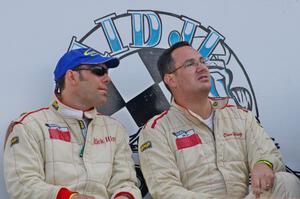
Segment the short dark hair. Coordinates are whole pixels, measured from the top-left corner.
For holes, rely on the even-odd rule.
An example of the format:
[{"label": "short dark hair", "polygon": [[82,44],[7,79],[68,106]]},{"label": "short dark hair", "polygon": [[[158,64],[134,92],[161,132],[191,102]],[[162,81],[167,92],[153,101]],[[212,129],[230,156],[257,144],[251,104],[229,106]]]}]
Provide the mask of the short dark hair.
[{"label": "short dark hair", "polygon": [[61,77],[56,81],[55,82],[55,88],[54,92],[56,95],[60,95],[62,90],[64,89],[65,85],[65,75],[64,75]]},{"label": "short dark hair", "polygon": [[[174,50],[183,46],[191,46],[188,42],[184,41],[179,41],[181,42],[176,43],[169,48],[163,51],[164,52],[160,55],[158,60],[157,63],[158,70],[162,79],[163,81],[164,79],[164,75],[170,73],[175,70],[174,61],[171,55]],[[164,82],[165,85],[170,92],[170,89],[166,83]]]},{"label": "short dark hair", "polygon": [[[56,81],[55,82],[55,88],[54,92],[56,95],[60,95],[62,91],[63,89],[64,91],[65,85],[65,74]],[[79,65],[77,66],[71,70],[75,71],[78,70],[81,65]]]}]

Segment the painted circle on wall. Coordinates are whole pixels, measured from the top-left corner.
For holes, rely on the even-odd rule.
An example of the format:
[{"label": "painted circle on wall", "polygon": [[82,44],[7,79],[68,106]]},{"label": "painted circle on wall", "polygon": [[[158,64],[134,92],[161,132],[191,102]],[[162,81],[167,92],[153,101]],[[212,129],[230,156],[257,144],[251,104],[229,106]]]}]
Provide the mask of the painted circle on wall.
[{"label": "painted circle on wall", "polygon": [[139,186],[142,191],[145,198],[150,198],[140,169],[137,151],[138,143],[138,133],[141,128],[151,117],[162,112],[170,106],[170,95],[162,82],[156,67],[157,59],[164,49],[179,41],[187,41],[201,54],[210,60],[209,68],[211,75],[211,79],[212,87],[210,95],[216,97],[231,97],[230,102],[244,108],[251,110],[258,119],[259,113],[254,91],[249,77],[245,68],[231,48],[226,44],[224,36],[210,26],[205,28],[198,19],[192,19],[187,16],[166,12],[150,10],[128,10],[127,13],[117,15],[116,13],[109,14],[94,21],[96,25],[90,30],[80,39],[73,37],[70,45],[69,50],[81,47],[90,47],[96,50],[103,55],[112,55],[118,57],[121,61],[120,66],[110,74],[112,81],[109,87],[108,103],[104,107],[99,107],[100,111],[106,114],[111,115],[121,121],[127,127],[130,137],[130,143],[132,150],[139,182]]}]

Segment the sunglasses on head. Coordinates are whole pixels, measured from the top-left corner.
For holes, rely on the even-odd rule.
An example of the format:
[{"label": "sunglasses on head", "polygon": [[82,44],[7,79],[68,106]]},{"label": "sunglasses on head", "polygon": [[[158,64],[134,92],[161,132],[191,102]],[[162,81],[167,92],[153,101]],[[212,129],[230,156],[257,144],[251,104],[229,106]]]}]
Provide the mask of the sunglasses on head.
[{"label": "sunglasses on head", "polygon": [[108,68],[106,68],[100,65],[96,65],[98,66],[94,66],[89,68],[77,68],[75,71],[87,70],[92,72],[94,74],[98,76],[102,76],[108,73]]}]

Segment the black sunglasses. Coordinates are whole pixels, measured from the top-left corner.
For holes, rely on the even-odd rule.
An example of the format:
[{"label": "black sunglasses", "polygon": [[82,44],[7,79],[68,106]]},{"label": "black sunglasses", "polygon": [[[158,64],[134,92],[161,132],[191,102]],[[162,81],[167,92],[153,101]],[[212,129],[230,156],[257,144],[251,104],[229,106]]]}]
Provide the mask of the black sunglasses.
[{"label": "black sunglasses", "polygon": [[87,68],[79,68],[75,69],[75,71],[86,70],[90,71],[94,74],[98,76],[102,76],[108,73],[108,68],[104,68],[103,66],[93,66],[95,67]]}]

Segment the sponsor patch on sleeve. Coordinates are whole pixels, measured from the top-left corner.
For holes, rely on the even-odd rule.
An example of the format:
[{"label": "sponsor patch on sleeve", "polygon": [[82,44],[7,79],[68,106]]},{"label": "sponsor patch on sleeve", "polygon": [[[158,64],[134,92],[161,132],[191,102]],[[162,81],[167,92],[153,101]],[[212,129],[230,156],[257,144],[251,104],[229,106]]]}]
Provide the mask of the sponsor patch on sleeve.
[{"label": "sponsor patch on sleeve", "polygon": [[148,149],[153,147],[152,146],[152,145],[150,141],[148,141],[146,142],[140,146],[140,151],[143,152]]},{"label": "sponsor patch on sleeve", "polygon": [[9,146],[13,147],[12,146],[19,143],[19,138],[20,137],[16,136],[12,138],[11,141],[11,145]]}]

